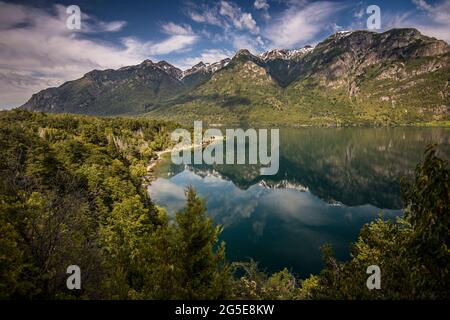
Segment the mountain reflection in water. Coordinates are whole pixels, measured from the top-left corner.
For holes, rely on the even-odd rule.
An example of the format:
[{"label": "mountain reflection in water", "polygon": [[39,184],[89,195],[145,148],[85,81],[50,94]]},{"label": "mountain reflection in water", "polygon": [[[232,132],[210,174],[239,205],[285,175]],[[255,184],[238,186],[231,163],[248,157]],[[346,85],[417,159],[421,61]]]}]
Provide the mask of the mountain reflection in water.
[{"label": "mountain reflection in water", "polygon": [[440,156],[450,159],[450,128],[348,128],[336,129],[306,128],[304,129],[280,129],[280,170],[276,176],[259,176],[259,166],[245,165],[213,165],[175,166],[168,160],[157,168],[158,179],[149,187],[150,198],[173,214],[184,206],[184,190],[189,184],[196,188],[200,196],[205,198],[209,214],[225,228],[221,238],[227,243],[227,258],[231,261],[240,261],[252,258],[269,271],[278,271],[286,266],[301,277],[319,272],[322,267],[320,248],[325,243],[332,244],[337,257],[343,259],[349,258],[349,244],[357,239],[361,226],[377,218],[380,214],[386,219],[392,219],[401,213],[400,177],[412,177],[416,165],[422,160],[423,152],[429,143],[437,143]]}]

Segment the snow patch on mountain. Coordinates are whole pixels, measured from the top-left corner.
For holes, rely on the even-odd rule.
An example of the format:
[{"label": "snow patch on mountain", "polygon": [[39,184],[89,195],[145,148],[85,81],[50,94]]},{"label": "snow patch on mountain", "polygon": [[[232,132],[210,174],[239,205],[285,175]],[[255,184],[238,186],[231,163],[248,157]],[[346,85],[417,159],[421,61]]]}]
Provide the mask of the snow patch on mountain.
[{"label": "snow patch on mountain", "polygon": [[198,64],[187,70],[183,71],[181,78],[181,79],[193,74],[200,72],[204,73],[205,74],[211,74],[216,72],[220,70],[225,67],[229,63],[231,59],[227,58],[225,59],[220,61],[212,64],[208,63],[199,62]]},{"label": "snow patch on mountain", "polygon": [[306,46],[303,48],[293,50],[281,49],[276,49],[265,52],[259,55],[260,59],[265,62],[277,59],[289,60],[298,58],[303,56],[315,49],[311,46]]}]

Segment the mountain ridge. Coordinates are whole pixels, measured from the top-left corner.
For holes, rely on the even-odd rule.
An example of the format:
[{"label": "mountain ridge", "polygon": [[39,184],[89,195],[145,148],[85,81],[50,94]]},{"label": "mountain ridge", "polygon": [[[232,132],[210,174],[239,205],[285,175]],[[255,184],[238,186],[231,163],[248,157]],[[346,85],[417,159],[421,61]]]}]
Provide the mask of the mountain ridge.
[{"label": "mountain ridge", "polygon": [[395,124],[436,120],[448,120],[450,112],[448,87],[449,77],[449,46],[446,42],[425,36],[415,29],[393,29],[382,33],[362,30],[336,33],[325,39],[314,47],[308,46],[296,50],[274,49],[255,56],[247,50],[240,50],[232,58],[209,64],[201,62],[187,70],[182,70],[165,61],[155,63],[148,59],[139,65],[121,68],[117,70],[91,71],[81,78],[64,84],[58,88],[50,88],[37,93],[21,108],[38,111],[98,114],[103,115],[146,114],[154,117],[175,120],[205,120],[212,123],[245,122],[278,123],[286,121],[291,124],[320,124],[383,123],[389,120],[390,113]]}]

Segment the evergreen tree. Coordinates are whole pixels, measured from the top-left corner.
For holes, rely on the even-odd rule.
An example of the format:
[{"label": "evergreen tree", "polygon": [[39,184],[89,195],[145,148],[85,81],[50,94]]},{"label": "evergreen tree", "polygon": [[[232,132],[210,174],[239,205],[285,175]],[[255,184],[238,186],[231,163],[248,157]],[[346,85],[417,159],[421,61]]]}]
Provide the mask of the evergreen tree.
[{"label": "evergreen tree", "polygon": [[[417,166],[414,179],[411,183],[403,182],[403,192],[405,205],[404,216],[395,222],[380,219],[363,227],[358,240],[352,247],[352,259],[347,262],[338,262],[333,256],[330,247],[324,247],[324,258],[326,267],[319,276],[313,276],[305,282],[300,296],[310,299],[448,299],[450,295],[450,280],[449,276],[450,264],[449,241],[450,219],[450,178],[448,162],[437,157],[435,147],[429,147],[426,151],[424,161]],[[366,286],[366,268],[371,265],[378,265],[381,270],[381,290],[368,290]]]},{"label": "evergreen tree", "polygon": [[194,189],[190,186],[186,192],[186,207],[176,215],[176,219],[178,227],[176,236],[179,244],[179,265],[182,276],[183,288],[183,298],[188,299],[217,299],[226,297],[228,293],[228,287],[230,279],[230,268],[225,263],[225,245],[223,242],[218,246],[218,238],[223,228],[214,225],[211,218],[207,216],[204,201],[198,197]]}]

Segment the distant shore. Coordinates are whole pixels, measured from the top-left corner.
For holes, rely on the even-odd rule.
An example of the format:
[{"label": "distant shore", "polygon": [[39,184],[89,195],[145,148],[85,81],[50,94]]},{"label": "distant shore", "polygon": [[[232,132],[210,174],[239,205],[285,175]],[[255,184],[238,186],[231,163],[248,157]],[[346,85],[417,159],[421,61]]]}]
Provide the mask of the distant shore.
[{"label": "distant shore", "polygon": [[182,148],[173,146],[161,151],[156,152],[156,157],[149,162],[147,166],[147,174],[144,178],[145,185],[148,186],[155,180],[154,172],[154,168],[162,161],[162,156],[165,154],[171,153],[175,151],[181,152],[182,151],[190,150],[198,148],[204,148],[209,145],[213,143],[218,141],[223,140],[223,137],[214,137],[200,144],[194,144]]},{"label": "distant shore", "polygon": [[[441,127],[446,128],[450,127],[450,120],[441,120],[421,122],[401,123],[365,123],[361,122],[347,123],[297,123],[257,122],[251,122],[247,123],[239,122],[209,123],[204,119],[205,128],[247,128],[320,128],[384,128],[407,127]],[[193,124],[190,122],[180,122],[175,119],[156,118],[159,120],[165,121],[170,120],[187,126]]]}]

